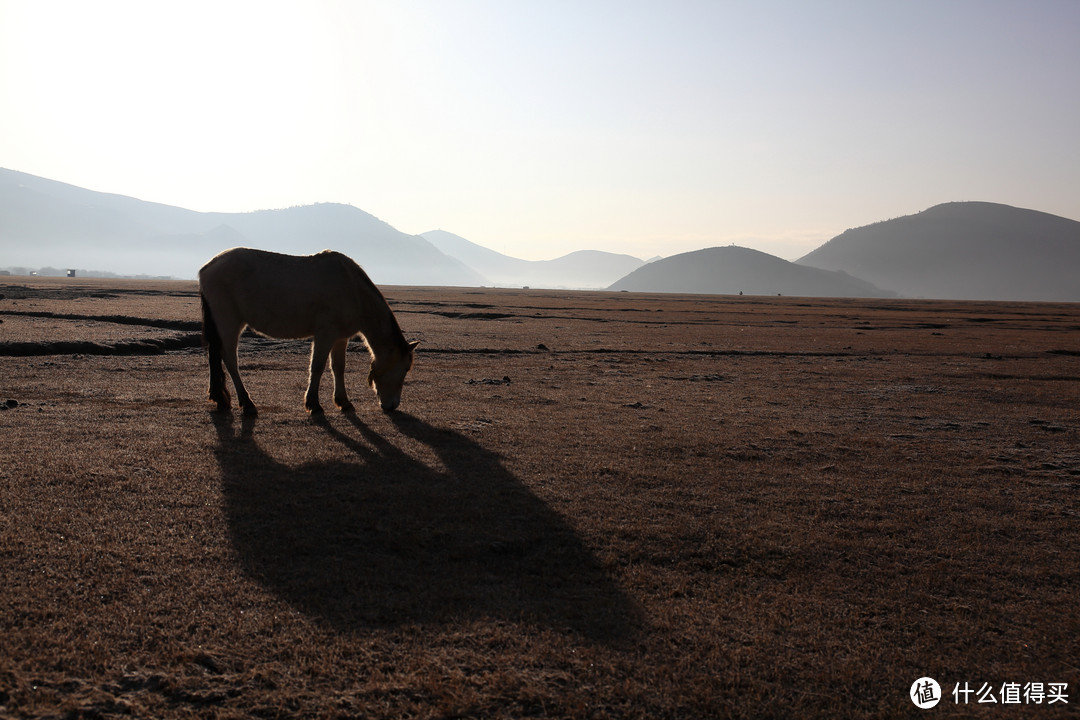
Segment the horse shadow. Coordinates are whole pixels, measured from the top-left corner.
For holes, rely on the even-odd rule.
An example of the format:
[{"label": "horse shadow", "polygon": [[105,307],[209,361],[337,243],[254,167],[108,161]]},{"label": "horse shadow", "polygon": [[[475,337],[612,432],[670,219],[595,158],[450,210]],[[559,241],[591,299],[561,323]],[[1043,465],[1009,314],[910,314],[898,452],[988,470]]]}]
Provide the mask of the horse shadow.
[{"label": "horse shadow", "polygon": [[563,519],[503,466],[500,457],[459,432],[436,428],[415,417],[398,412],[391,417],[398,431],[433,451],[438,463],[424,462],[386,440],[353,415],[348,416],[351,427],[344,432],[323,419],[312,424],[351,451],[349,461],[290,466],[277,462],[262,448],[254,432],[256,419],[244,417],[238,429],[230,415],[213,417],[218,436],[215,453],[221,469],[229,536],[237,559],[246,574],[307,615],[342,632],[487,619],[528,623],[574,633],[593,641],[611,643],[630,638],[641,625],[640,612]]}]

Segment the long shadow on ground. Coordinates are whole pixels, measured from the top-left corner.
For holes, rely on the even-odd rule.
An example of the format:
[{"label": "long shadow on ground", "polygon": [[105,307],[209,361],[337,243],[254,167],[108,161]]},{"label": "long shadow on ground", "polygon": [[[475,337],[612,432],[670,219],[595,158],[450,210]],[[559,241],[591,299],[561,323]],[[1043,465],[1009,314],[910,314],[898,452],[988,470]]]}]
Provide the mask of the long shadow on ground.
[{"label": "long shadow on ground", "polygon": [[400,432],[433,450],[443,467],[434,468],[400,450],[352,415],[353,436],[322,420],[311,427],[351,450],[354,461],[290,466],[275,461],[261,446],[250,420],[237,427],[231,417],[214,416],[218,437],[216,454],[221,467],[231,541],[245,572],[304,613],[343,631],[482,618],[529,622],[578,633],[592,640],[608,642],[628,637],[640,623],[634,604],[603,570],[569,525],[503,466],[498,456],[460,433],[434,427],[415,417],[397,412],[392,419]]}]

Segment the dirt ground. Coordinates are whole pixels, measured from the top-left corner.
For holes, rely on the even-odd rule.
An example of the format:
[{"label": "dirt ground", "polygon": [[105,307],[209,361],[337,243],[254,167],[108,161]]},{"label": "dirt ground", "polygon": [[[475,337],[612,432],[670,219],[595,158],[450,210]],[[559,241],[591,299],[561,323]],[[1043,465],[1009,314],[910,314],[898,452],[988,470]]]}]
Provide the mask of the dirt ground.
[{"label": "dirt ground", "polygon": [[[358,412],[311,418],[303,410],[308,344],[244,337],[240,364],[260,415],[255,420],[210,412],[195,283],[0,278],[0,710],[0,717],[829,718],[962,717],[1066,717],[1080,699],[1080,305],[697,296],[391,287],[384,289],[407,337],[422,341],[398,413],[383,414],[365,385],[367,354],[358,340],[350,347],[347,382]],[[921,677],[936,678],[943,699],[933,710],[918,710],[908,693]]]}]

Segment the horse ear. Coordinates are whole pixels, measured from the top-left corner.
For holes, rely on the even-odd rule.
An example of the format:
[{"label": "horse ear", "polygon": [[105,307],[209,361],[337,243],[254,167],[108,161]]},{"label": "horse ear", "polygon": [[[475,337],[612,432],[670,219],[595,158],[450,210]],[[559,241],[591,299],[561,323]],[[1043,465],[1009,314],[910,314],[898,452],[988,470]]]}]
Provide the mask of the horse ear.
[{"label": "horse ear", "polygon": [[409,349],[411,351],[415,350],[415,348],[419,345],[420,341],[415,341],[408,343]]}]

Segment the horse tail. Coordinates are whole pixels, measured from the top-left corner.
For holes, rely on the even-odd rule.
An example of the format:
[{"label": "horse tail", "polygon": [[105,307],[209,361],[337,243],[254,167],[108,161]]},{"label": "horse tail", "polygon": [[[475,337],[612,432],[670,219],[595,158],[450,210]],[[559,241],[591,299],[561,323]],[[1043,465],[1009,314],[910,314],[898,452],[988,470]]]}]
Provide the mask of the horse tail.
[{"label": "horse tail", "polygon": [[222,357],[223,345],[219,331],[209,304],[204,294],[200,293],[203,325],[203,345],[208,349],[209,363],[209,400],[218,403],[219,408],[227,408],[232,401],[226,385]]}]

